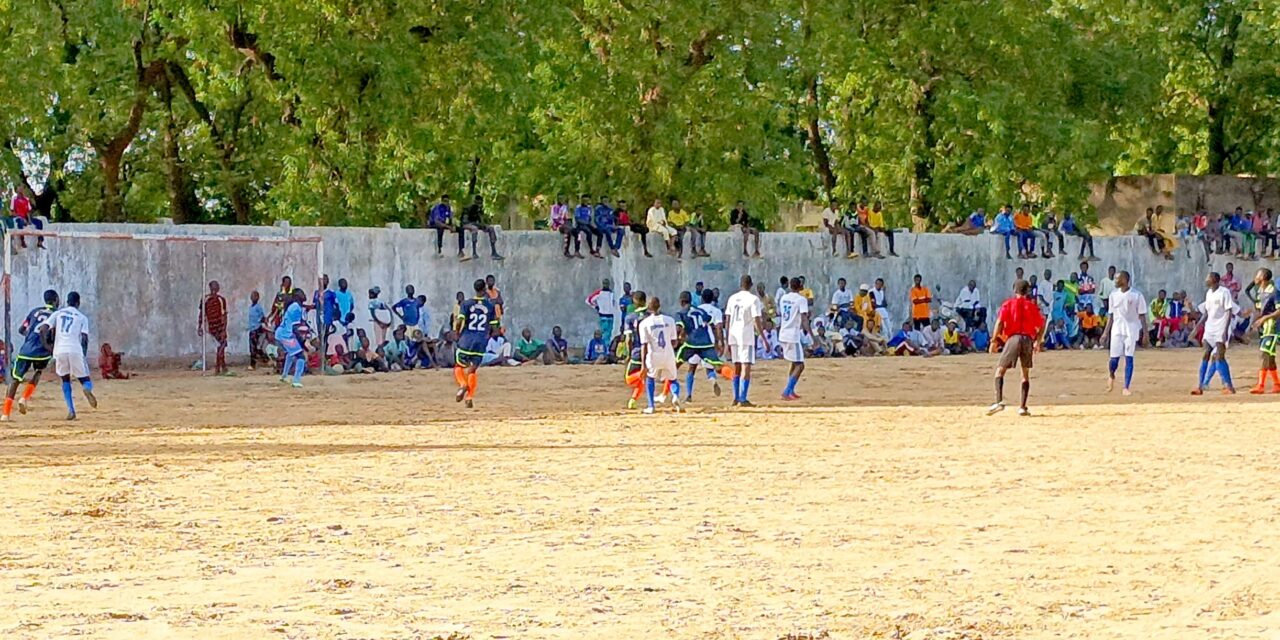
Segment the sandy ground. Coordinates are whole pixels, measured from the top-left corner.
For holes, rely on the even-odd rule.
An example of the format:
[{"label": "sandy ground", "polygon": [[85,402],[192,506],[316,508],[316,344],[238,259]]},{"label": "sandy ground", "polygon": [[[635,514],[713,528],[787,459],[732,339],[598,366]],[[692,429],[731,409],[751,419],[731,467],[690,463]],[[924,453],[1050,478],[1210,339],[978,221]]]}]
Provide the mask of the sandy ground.
[{"label": "sandy ground", "polygon": [[[647,417],[618,411],[624,396],[617,369],[548,367],[483,371],[477,409],[467,413],[451,400],[451,375],[437,372],[314,379],[297,392],[261,374],[208,380],[177,372],[100,385],[102,408],[66,425],[55,386],[41,388],[34,412],[0,429],[0,638],[194,638],[513,638],[1280,638],[1280,437],[1274,397],[1188,397],[1197,352],[1142,353],[1135,398],[1100,394],[1106,357],[1098,352],[1042,355],[1032,394],[1037,417],[985,416],[994,356],[811,362],[798,405],[734,412],[701,381],[692,413]],[[757,402],[774,401],[784,368],[767,364],[752,390]],[[1247,387],[1255,353],[1235,351],[1237,379]]]}]

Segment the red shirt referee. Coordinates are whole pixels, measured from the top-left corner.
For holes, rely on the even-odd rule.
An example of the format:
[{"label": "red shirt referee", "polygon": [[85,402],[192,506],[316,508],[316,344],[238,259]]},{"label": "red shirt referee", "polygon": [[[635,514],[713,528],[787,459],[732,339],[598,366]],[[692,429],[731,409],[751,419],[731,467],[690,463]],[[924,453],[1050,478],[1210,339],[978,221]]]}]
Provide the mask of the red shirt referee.
[{"label": "red shirt referee", "polygon": [[[997,367],[995,378],[995,403],[988,408],[988,415],[993,415],[1005,409],[1003,396],[1004,374],[1017,363],[1021,365],[1022,374],[1020,416],[1030,416],[1027,401],[1030,387],[1029,372],[1033,365],[1033,354],[1040,349],[1046,324],[1037,304],[1032,297],[1030,283],[1018,279],[1014,284],[1014,297],[1004,302],[998,312],[993,334],[1008,336]],[[996,348],[993,342],[992,351]]]}]

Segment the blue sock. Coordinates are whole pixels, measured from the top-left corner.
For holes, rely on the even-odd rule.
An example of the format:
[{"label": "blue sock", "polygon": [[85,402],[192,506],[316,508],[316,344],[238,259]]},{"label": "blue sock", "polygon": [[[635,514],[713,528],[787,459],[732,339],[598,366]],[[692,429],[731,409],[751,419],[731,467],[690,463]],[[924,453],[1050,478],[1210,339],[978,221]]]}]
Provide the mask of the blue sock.
[{"label": "blue sock", "polygon": [[647,376],[646,381],[646,390],[649,408],[653,408],[655,403],[655,379]]},{"label": "blue sock", "polygon": [[741,378],[735,375],[732,379],[732,383],[734,398],[735,402],[740,402],[743,396],[741,390]]},{"label": "blue sock", "polygon": [[1218,372],[1220,377],[1227,388],[1235,389],[1232,380],[1228,362],[1224,359],[1218,361],[1217,366]]},{"label": "blue sock", "polygon": [[788,382],[784,390],[783,395],[790,395],[794,393],[796,385],[798,381],[798,377],[788,377]]},{"label": "blue sock", "polygon": [[1109,373],[1110,377],[1114,378],[1118,368],[1119,362],[1119,357],[1111,357],[1109,361]]},{"label": "blue sock", "polygon": [[1133,374],[1134,366],[1134,356],[1125,356],[1125,387],[1127,390],[1130,386]]},{"label": "blue sock", "polygon": [[295,359],[293,374],[293,383],[298,384],[301,382],[306,366],[306,358],[300,356]]},{"label": "blue sock", "polygon": [[281,377],[283,378],[288,375],[289,371],[292,369],[294,361],[296,360],[296,356],[292,354],[287,354],[283,365],[282,370]]},{"label": "blue sock", "polygon": [[749,378],[744,378],[741,383],[741,402],[748,402],[748,396],[751,379]]},{"label": "blue sock", "polygon": [[1200,388],[1204,388],[1208,387],[1212,379],[1213,374],[1217,371],[1216,365],[1212,371],[1210,369],[1210,362],[1207,360],[1202,360],[1199,370],[1199,375],[1198,379]]},{"label": "blue sock", "polygon": [[88,377],[80,379],[81,387],[87,391],[92,392],[93,388],[93,384],[91,379]]},{"label": "blue sock", "polygon": [[680,391],[681,387],[679,382],[674,379],[671,383],[671,393],[673,398],[680,398]]},{"label": "blue sock", "polygon": [[706,378],[709,380],[715,380],[717,376],[716,370],[715,368],[711,368],[706,370]]},{"label": "blue sock", "polygon": [[65,402],[70,413],[75,413],[75,410],[72,392],[72,385],[69,379],[62,382],[62,390]]},{"label": "blue sock", "polygon": [[687,395],[691,398],[693,393],[694,386],[695,380],[695,371],[689,371],[686,376]]}]

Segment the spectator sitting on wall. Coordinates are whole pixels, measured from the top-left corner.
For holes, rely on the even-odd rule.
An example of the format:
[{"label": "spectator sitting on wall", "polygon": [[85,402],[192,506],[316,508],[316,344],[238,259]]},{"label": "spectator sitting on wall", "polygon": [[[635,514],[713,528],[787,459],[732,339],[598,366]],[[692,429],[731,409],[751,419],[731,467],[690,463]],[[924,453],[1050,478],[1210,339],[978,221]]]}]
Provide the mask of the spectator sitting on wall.
[{"label": "spectator sitting on wall", "polygon": [[[5,217],[5,227],[19,230],[24,229],[28,226],[32,226],[38,230],[44,230],[43,222],[37,217],[31,215],[32,207],[29,189],[23,184],[17,188],[11,201],[11,208],[10,215]],[[20,248],[27,248],[25,236],[18,236]],[[37,248],[44,248],[44,236],[37,236]]]},{"label": "spectator sitting on wall", "polygon": [[593,220],[595,227],[597,239],[597,257],[603,257],[599,254],[607,246],[612,256],[619,257],[619,250],[623,241],[624,233],[622,229],[618,227],[615,209],[611,208],[608,196],[601,196],[598,205],[594,208]]},{"label": "spectator sitting on wall", "polygon": [[943,228],[942,233],[956,233],[964,235],[974,236],[982,234],[988,228],[988,224],[986,213],[983,208],[978,208],[964,219],[954,223],[950,224]]},{"label": "spectator sitting on wall", "polygon": [[710,255],[706,250],[706,239],[708,229],[701,206],[695,206],[689,220],[687,227],[688,236],[690,240],[690,255],[695,258],[702,257],[710,257]]},{"label": "spectator sitting on wall", "polygon": [[563,337],[561,327],[557,325],[552,328],[552,335],[548,343],[548,347],[550,351],[553,363],[558,364],[567,364],[569,361],[568,342]]},{"label": "spectator sitting on wall", "polygon": [[895,241],[894,230],[886,221],[882,203],[877,200],[872,207],[868,215],[868,226],[879,236],[883,236],[887,241],[890,256],[895,257],[899,257],[895,250]]},{"label": "spectator sitting on wall", "polygon": [[[554,231],[561,234],[563,239],[563,254],[564,258],[581,257],[581,241],[576,230],[574,213],[565,202],[565,196],[559,195],[550,209],[549,220],[550,228]],[[572,245],[574,253],[569,252]]]},{"label": "spectator sitting on wall", "polygon": [[858,256],[854,252],[852,241],[854,236],[858,236],[861,246],[861,256],[883,258],[878,239],[872,229],[864,221],[868,219],[870,212],[864,205],[854,207],[852,203],[845,210],[841,223],[847,234],[847,245],[853,258]]},{"label": "spectator sitting on wall", "polygon": [[660,199],[655,199],[652,206],[646,212],[646,227],[652,232],[663,237],[668,255],[675,256],[675,245],[676,229],[669,223],[666,211],[663,207]]},{"label": "spectator sitting on wall", "polygon": [[[471,259],[478,258],[477,250],[478,234],[483,233],[487,234],[491,250],[491,258],[495,260],[504,260],[503,256],[496,251],[496,243],[497,237],[495,228],[488,221],[488,217],[484,208],[483,197],[477,193],[474,197],[473,202],[463,209],[461,217],[462,221],[460,233],[465,230],[471,232]],[[468,260],[464,253],[462,260]]]},{"label": "spectator sitting on wall", "polygon": [[1013,217],[1014,227],[1018,238],[1019,258],[1030,259],[1035,257],[1036,237],[1033,227],[1029,204],[1023,206]]},{"label": "spectator sitting on wall", "polygon": [[522,364],[533,363],[552,364],[551,356],[545,342],[534,339],[530,328],[526,327],[521,330],[520,340],[516,343],[514,358]]},{"label": "spectator sitting on wall", "polygon": [[[628,210],[625,214],[621,212],[619,214],[620,224],[628,225],[633,236],[639,237],[645,257],[653,258],[648,248],[647,241],[650,229],[647,225],[647,217],[633,216],[632,217]],[[619,206],[620,210],[626,210],[626,201],[620,201]]]},{"label": "spectator sitting on wall", "polygon": [[[1007,260],[1013,258],[1010,252],[1012,240],[1018,237],[1010,207],[1007,205],[1000,209],[993,221],[991,228],[992,233],[1002,236]],[[1021,258],[1021,252],[1022,246],[1021,241],[1019,238],[1019,252]]]},{"label": "spectator sitting on wall", "polygon": [[457,234],[458,250],[457,256],[461,259],[465,259],[465,235],[454,226],[454,216],[450,201],[450,195],[442,194],[438,203],[432,207],[429,213],[427,227],[436,230],[436,239],[437,257],[442,257],[443,239],[446,231],[452,231]]},{"label": "spectator sitting on wall", "polygon": [[681,205],[680,201],[676,199],[672,199],[670,208],[668,211],[668,222],[674,228],[676,233],[674,242],[675,254],[677,258],[683,258],[685,240],[685,236],[691,216]]},{"label": "spectator sitting on wall", "polygon": [[588,364],[608,364],[611,359],[601,330],[597,329],[594,333],[592,339],[588,342],[584,351],[584,362]]},{"label": "spectator sitting on wall", "polygon": [[1043,210],[1033,217],[1033,221],[1035,225],[1041,232],[1044,236],[1045,242],[1045,252],[1049,258],[1053,257],[1054,253],[1052,249],[1054,245],[1053,240],[1057,239],[1058,254],[1066,255],[1065,243],[1065,239],[1056,216],[1052,211],[1045,211]]},{"label": "spectator sitting on wall", "polygon": [[1065,234],[1075,236],[1080,238],[1080,247],[1079,254],[1077,259],[1082,260],[1086,259],[1084,254],[1087,248],[1089,255],[1088,260],[1097,260],[1094,250],[1094,244],[1091,236],[1085,225],[1078,223],[1073,214],[1067,213],[1060,227],[1061,231]]},{"label": "spectator sitting on wall", "polygon": [[831,244],[831,254],[833,258],[839,255],[839,246],[842,240],[846,247],[845,255],[850,258],[858,257],[853,245],[851,233],[842,226],[838,205],[834,200],[830,200],[821,212],[822,223],[828,234]]},{"label": "spectator sitting on wall", "polygon": [[[730,226],[738,228],[742,235],[743,257],[761,257],[760,246],[762,224],[747,212],[744,201],[739,200],[730,213]],[[754,251],[748,255],[748,240],[754,240]],[[770,342],[771,345],[776,343]]]}]

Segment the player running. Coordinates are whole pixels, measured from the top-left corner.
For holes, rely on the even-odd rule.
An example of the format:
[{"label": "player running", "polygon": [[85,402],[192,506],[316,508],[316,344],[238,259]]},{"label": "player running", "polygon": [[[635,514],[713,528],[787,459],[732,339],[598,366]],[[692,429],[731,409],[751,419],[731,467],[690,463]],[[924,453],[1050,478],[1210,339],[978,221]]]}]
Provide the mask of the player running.
[{"label": "player running", "polygon": [[[1032,289],[1028,281],[1018,280],[1014,283],[1014,297],[1006,300],[998,310],[994,333],[1007,336],[996,371],[995,380],[995,403],[988,408],[987,415],[993,415],[1005,409],[1003,393],[1005,372],[1016,364],[1021,365],[1021,399],[1018,416],[1031,416],[1027,404],[1030,387],[1029,373],[1033,365],[1033,354],[1041,348],[1046,324],[1032,293]],[[993,342],[990,352],[995,353],[997,345]]]},{"label": "player running", "polygon": [[1120,358],[1125,357],[1125,380],[1122,394],[1126,396],[1131,395],[1131,385],[1134,369],[1134,356],[1137,345],[1144,345],[1148,331],[1147,303],[1142,293],[1130,288],[1131,278],[1127,271],[1120,271],[1115,280],[1117,288],[1110,294],[1108,304],[1109,312],[1104,330],[1104,344],[1108,345],[1110,354],[1107,392],[1113,391]]},{"label": "player running", "polygon": [[643,392],[645,375],[639,339],[639,324],[647,315],[647,295],[642,291],[635,291],[632,295],[632,299],[635,306],[634,310],[627,313],[624,318],[623,331],[624,348],[626,352],[627,360],[624,379],[626,384],[631,390],[631,395],[627,405],[627,409],[635,409]]},{"label": "player running", "polygon": [[781,325],[778,336],[784,359],[791,363],[788,382],[782,393],[782,399],[788,401],[801,399],[795,392],[796,385],[805,367],[803,337],[810,334],[808,299],[799,293],[804,286],[800,278],[792,278],[789,283],[790,290],[781,298],[779,312],[781,316]]},{"label": "player running", "polygon": [[1232,319],[1240,309],[1228,289],[1220,286],[1221,278],[1217,272],[1211,272],[1206,279],[1206,289],[1205,300],[1198,307],[1201,317],[1198,330],[1203,330],[1202,342],[1204,349],[1197,382],[1199,386],[1190,393],[1197,396],[1202,395],[1216,373],[1220,377],[1224,386],[1223,394],[1235,394],[1235,390],[1226,358],[1231,333]]},{"label": "player running", "polygon": [[1256,311],[1252,326],[1259,331],[1259,349],[1261,353],[1261,363],[1257,385],[1250,390],[1251,394],[1262,394],[1266,392],[1266,382],[1269,378],[1272,383],[1272,393],[1280,393],[1280,377],[1277,373],[1276,353],[1280,336],[1280,327],[1277,327],[1277,318],[1280,318],[1280,305],[1277,300],[1277,292],[1273,279],[1273,273],[1267,268],[1260,268],[1255,275],[1252,297],[1254,301]]},{"label": "player running", "polygon": [[55,371],[62,379],[62,389],[65,402],[69,412],[66,420],[75,420],[77,416],[74,404],[71,380],[73,376],[79,381],[86,399],[92,408],[96,408],[98,404],[90,377],[86,356],[88,345],[89,321],[78,308],[81,301],[79,293],[72,290],[68,295],[66,301],[67,305],[50,315],[38,326],[37,330],[52,330],[55,336],[52,354],[55,364]]},{"label": "player running", "polygon": [[43,295],[45,304],[30,311],[19,330],[19,334],[26,337],[16,357],[11,371],[12,377],[0,415],[0,421],[9,421],[18,387],[28,373],[31,374],[21,397],[17,403],[19,412],[25,415],[27,411],[27,403],[34,393],[42,373],[52,358],[52,353],[50,349],[51,337],[47,329],[41,330],[40,325],[56,311],[60,298],[55,290],[46,290]]},{"label": "player running", "polygon": [[763,323],[763,302],[752,292],[753,281],[750,275],[742,275],[740,282],[740,291],[731,296],[727,302],[725,330],[730,355],[734,370],[732,381],[734,393],[734,406],[753,407],[748,398],[751,376],[751,368],[755,361],[757,335],[764,341],[764,349],[770,350]]},{"label": "player running", "polygon": [[[718,381],[714,378],[715,370],[724,364],[716,347],[716,340],[713,335],[715,318],[704,308],[714,300],[714,293],[710,290],[704,290],[701,297],[704,304],[697,307],[689,307],[683,310],[677,321],[681,344],[677,354],[677,364],[688,364],[686,379],[685,402],[691,401],[697,371],[700,363],[708,367],[708,376],[713,382],[713,394],[718,397],[721,393]],[[688,292],[682,292],[681,297],[684,304]]]},{"label": "player running", "polygon": [[648,301],[649,316],[639,324],[639,336],[641,348],[641,358],[646,369],[646,387],[649,405],[642,411],[647,415],[655,412],[655,387],[658,382],[671,382],[671,401],[677,412],[683,412],[679,396],[678,369],[672,342],[676,336],[677,330],[674,319],[660,312],[660,300],[656,296]]},{"label": "player running", "polygon": [[459,388],[455,399],[459,402],[465,401],[466,408],[473,408],[473,402],[478,383],[477,371],[482,362],[489,340],[496,332],[499,321],[495,306],[488,294],[488,287],[485,280],[477,279],[473,284],[475,297],[461,306],[460,312],[455,321],[454,331],[459,335],[456,352],[454,372]]},{"label": "player running", "polygon": [[[274,332],[275,339],[286,355],[280,377],[281,383],[290,383],[293,388],[302,388],[301,380],[306,370],[306,356],[301,335],[307,332],[304,315],[305,311],[303,306],[306,300],[306,294],[300,289],[295,289],[283,302],[287,305]],[[292,369],[292,380],[288,377]]]}]

